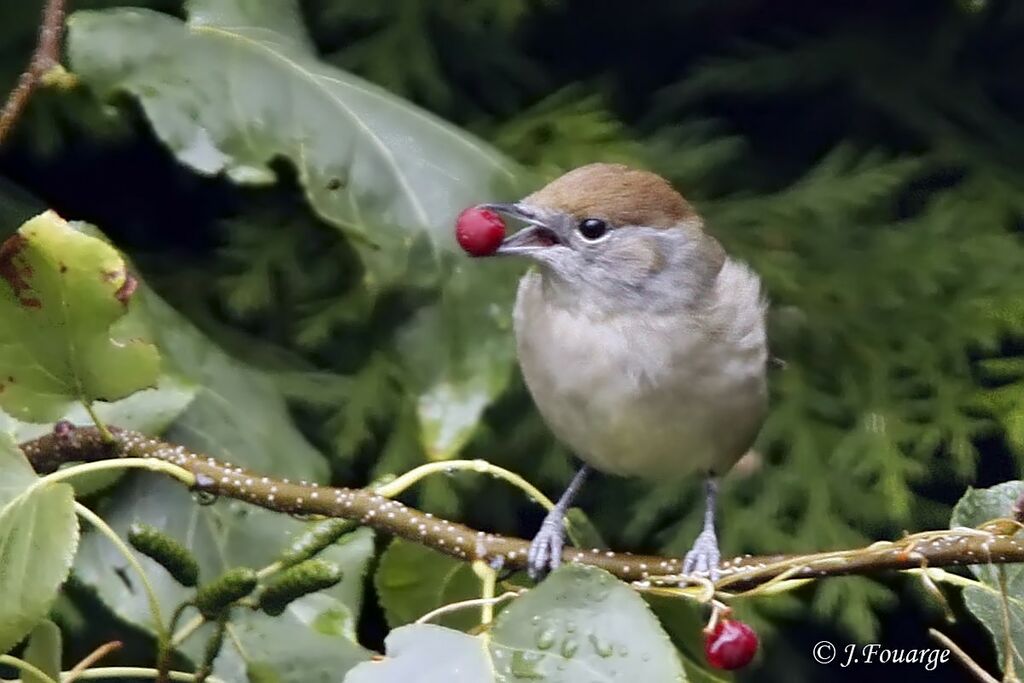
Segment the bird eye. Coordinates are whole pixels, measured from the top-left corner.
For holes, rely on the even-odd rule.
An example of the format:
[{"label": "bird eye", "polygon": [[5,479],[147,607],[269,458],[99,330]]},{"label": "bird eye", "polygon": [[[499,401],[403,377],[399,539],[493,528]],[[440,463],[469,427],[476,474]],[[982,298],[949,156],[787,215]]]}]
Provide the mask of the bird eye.
[{"label": "bird eye", "polygon": [[608,231],[608,226],[606,222],[602,220],[593,218],[589,218],[581,221],[578,226],[578,231],[584,239],[591,241],[595,241],[603,237]]}]

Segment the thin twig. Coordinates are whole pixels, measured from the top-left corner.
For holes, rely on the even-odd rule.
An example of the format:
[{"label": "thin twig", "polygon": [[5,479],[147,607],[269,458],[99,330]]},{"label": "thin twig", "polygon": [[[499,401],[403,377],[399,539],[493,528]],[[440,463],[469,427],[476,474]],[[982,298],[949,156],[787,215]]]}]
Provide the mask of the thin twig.
[{"label": "thin twig", "polygon": [[41,681],[48,683],[57,683],[53,678],[34,665],[22,659],[9,655],[0,655],[0,664],[6,665],[15,668],[24,673],[30,674]]},{"label": "thin twig", "polygon": [[493,608],[495,603],[491,601],[494,599],[497,576],[497,572],[485,563],[477,561],[472,564],[473,571],[481,581],[481,597],[486,601],[481,606],[481,617],[480,624],[485,627],[490,625],[493,620],[494,614]]},{"label": "thin twig", "polygon": [[1010,681],[1019,680],[1015,673],[1015,656],[1020,656],[1015,644],[1011,627],[1010,609],[1005,568],[1001,566],[998,568],[1003,635],[1004,660],[1003,665],[1004,681]]},{"label": "thin twig", "polygon": [[[89,669],[81,674],[80,680],[90,680],[97,679],[101,680],[119,678],[155,678],[158,673],[156,669],[144,667],[119,666],[121,667],[101,667]],[[179,671],[172,671],[167,675],[171,681],[192,682],[196,680],[195,674]],[[206,678],[206,683],[225,683],[222,679],[211,677]]]},{"label": "thin twig", "polygon": [[33,91],[45,73],[60,63],[60,49],[64,30],[65,4],[64,0],[47,0],[43,10],[41,26],[39,31],[37,44],[26,70],[20,76],[17,84],[9,96],[0,113],[0,145],[4,141],[18,118],[25,108]]},{"label": "thin twig", "polygon": [[111,653],[120,649],[124,645],[119,641],[111,641],[98,647],[88,655],[80,661],[62,677],[62,683],[73,683],[85,671],[90,668],[101,659]]},{"label": "thin twig", "polygon": [[[487,533],[416,510],[371,490],[329,487],[314,483],[275,479],[141,434],[109,427],[117,443],[109,444],[95,427],[66,428],[21,445],[37,472],[51,472],[67,462],[105,460],[122,457],[145,458],[171,464],[175,473],[188,472],[194,489],[209,495],[237,499],[268,509],[293,515],[345,518],[467,561],[482,561],[495,568],[522,569],[527,565],[528,540]],[[929,567],[1024,562],[1024,543],[1016,538],[1013,524],[990,524],[981,529],[962,528],[918,533],[895,541],[876,542],[864,548],[790,556],[737,557],[722,563],[715,589],[723,595],[762,585],[781,575],[788,579],[806,579],[897,570],[919,570],[923,562]],[[681,572],[679,558],[635,555],[597,549],[565,548],[563,562],[596,565],[629,582],[646,581],[657,586],[659,577]]]},{"label": "thin twig", "polygon": [[953,641],[946,635],[934,628],[930,628],[929,633],[933,638],[952,652],[956,657],[975,677],[975,678],[983,683],[999,683],[999,681],[983,669],[963,650]]},{"label": "thin twig", "polygon": [[481,606],[487,606],[492,608],[496,605],[519,596],[524,591],[508,591],[497,596],[476,598],[468,599],[444,605],[433,610],[419,617],[414,623],[419,624],[427,623],[442,615],[469,608]]}]

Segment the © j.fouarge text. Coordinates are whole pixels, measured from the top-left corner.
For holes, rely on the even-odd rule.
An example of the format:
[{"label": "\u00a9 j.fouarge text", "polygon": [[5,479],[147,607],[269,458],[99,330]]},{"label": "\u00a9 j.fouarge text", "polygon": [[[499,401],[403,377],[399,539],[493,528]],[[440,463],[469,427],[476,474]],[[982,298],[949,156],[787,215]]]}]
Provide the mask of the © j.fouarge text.
[{"label": "\u00a9 j.fouarge text", "polygon": [[950,658],[950,650],[943,648],[925,648],[919,649],[887,648],[878,643],[862,644],[847,644],[840,650],[830,641],[821,641],[814,646],[811,653],[819,664],[830,664],[836,661],[843,668],[859,664],[870,665],[874,664],[893,665],[917,665],[929,671],[935,670],[939,664],[947,663]]}]

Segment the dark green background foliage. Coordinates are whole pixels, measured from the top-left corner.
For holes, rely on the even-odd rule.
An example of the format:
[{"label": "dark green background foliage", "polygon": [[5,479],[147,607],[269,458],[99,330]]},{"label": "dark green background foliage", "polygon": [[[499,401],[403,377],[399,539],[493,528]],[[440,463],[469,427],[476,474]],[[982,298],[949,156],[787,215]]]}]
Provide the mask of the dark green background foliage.
[{"label": "dark green background foliage", "polygon": [[[1024,62],[1024,6],[1010,0],[826,3],[755,0],[597,3],[580,0],[309,0],[302,9],[323,59],[377,83],[489,141],[525,168],[518,185],[495,188],[500,200],[586,161],[613,160],[645,166],[668,176],[703,212],[711,232],[762,274],[772,301],[773,408],[756,451],[725,483],[721,532],[725,554],[825,550],[947,525],[951,505],[969,482],[987,484],[1014,477],[1024,454],[1024,95],[1017,66]],[[454,452],[424,419],[423,393],[441,377],[455,378],[457,444],[465,457],[482,457],[515,470],[554,495],[567,480],[573,463],[542,426],[517,376],[506,374],[510,276],[492,264],[422,266],[416,243],[393,247],[385,227],[366,224],[339,230],[303,197],[303,179],[285,153],[274,165],[276,184],[197,175],[157,140],[136,99],[123,96],[113,108],[100,87],[40,92],[0,157],[0,174],[15,184],[67,216],[96,223],[135,260],[148,283],[229,352],[266,374],[289,400],[295,424],[326,457],[337,481],[353,486]],[[791,680],[795,672],[815,676],[808,646],[823,637],[925,645],[924,624],[937,619],[903,583],[859,578],[827,581],[796,596],[760,602],[754,618],[769,643],[759,677]],[[664,488],[607,479],[596,480],[581,500],[611,547],[682,553],[696,533],[698,486]],[[501,483],[461,475],[427,481],[409,501],[484,528],[530,536],[540,518],[537,509]],[[0,75],[11,84],[32,49],[37,3],[6,2],[0,10]],[[360,628],[366,645],[378,646],[384,630],[380,609],[368,599]],[[497,322],[455,310],[470,292],[498,302]],[[965,633],[969,649],[991,662],[991,647]],[[179,3],[155,1],[144,4],[184,18]],[[7,201],[4,232],[24,217]],[[473,405],[490,404],[475,429]],[[125,4],[91,0],[73,9]],[[360,233],[386,244],[374,252]],[[288,472],[287,452],[275,469]]]}]

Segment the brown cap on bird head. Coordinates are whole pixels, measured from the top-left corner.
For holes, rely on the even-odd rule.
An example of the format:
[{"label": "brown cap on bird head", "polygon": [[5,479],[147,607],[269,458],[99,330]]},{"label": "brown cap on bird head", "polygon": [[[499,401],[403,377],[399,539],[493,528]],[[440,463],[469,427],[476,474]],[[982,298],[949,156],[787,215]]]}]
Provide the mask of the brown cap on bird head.
[{"label": "brown cap on bird head", "polygon": [[520,204],[563,212],[579,218],[600,218],[616,226],[636,225],[667,228],[690,222],[699,222],[697,214],[689,203],[662,177],[654,173],[620,164],[593,163],[569,171],[536,192],[523,199]]}]

